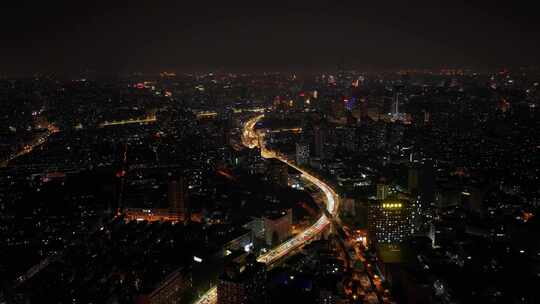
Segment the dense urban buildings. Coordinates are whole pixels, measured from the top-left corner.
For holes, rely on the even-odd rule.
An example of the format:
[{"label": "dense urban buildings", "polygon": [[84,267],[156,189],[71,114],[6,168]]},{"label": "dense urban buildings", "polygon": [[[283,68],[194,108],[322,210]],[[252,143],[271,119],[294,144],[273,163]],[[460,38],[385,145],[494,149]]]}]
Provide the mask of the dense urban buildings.
[{"label": "dense urban buildings", "polygon": [[468,70],[404,71],[374,74],[343,70],[340,75],[327,73],[300,77],[285,73],[243,75],[214,73],[195,76],[164,73],[157,75],[135,75],[113,80],[86,80],[51,81],[47,79],[3,80],[3,98],[30,91],[44,97],[13,105],[8,110],[35,113],[24,119],[5,114],[0,204],[2,220],[2,301],[6,303],[48,302],[189,303],[198,301],[218,303],[275,303],[287,296],[302,301],[322,303],[362,302],[375,303],[437,303],[499,301],[535,302],[534,286],[538,281],[537,237],[539,200],[538,125],[538,70],[480,72]]},{"label": "dense urban buildings", "polygon": [[6,47],[0,48],[0,304],[39,303],[259,304],[282,303],[358,304],[427,303],[540,303],[540,116],[540,84],[538,18],[524,3],[484,3],[420,4],[300,1],[283,6],[181,2],[169,3],[95,3],[83,9],[67,3],[12,3],[3,8],[0,30]]}]

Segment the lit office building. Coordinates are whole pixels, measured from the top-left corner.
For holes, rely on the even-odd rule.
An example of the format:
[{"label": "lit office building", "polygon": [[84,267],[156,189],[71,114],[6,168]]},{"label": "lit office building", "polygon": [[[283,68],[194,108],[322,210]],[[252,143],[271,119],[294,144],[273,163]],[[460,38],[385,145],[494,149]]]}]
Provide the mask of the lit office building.
[{"label": "lit office building", "polygon": [[372,201],[368,208],[368,240],[373,244],[398,244],[404,241],[411,234],[410,207],[407,201],[403,200],[378,200]]}]

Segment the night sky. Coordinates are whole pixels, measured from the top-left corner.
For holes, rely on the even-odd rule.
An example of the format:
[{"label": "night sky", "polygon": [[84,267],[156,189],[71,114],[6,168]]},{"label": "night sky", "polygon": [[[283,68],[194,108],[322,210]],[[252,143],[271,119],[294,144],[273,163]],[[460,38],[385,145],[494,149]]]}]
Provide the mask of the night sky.
[{"label": "night sky", "polygon": [[88,69],[111,72],[175,70],[181,71],[224,70],[236,71],[289,70],[310,71],[335,68],[342,59],[349,68],[384,69],[406,67],[475,67],[536,65],[540,63],[540,22],[536,8],[517,1],[453,1],[319,1],[261,1],[111,1],[52,1],[3,1],[0,10],[0,30],[2,44],[0,48],[0,74],[20,74],[36,72],[67,72],[74,73]]}]

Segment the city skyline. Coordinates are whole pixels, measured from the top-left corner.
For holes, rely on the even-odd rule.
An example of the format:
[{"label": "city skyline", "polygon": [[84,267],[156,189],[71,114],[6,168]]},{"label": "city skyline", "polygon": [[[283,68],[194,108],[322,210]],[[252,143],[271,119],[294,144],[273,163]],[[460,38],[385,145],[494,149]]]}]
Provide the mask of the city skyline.
[{"label": "city skyline", "polygon": [[538,65],[540,46],[536,37],[540,29],[540,24],[530,6],[499,1],[454,2],[445,4],[422,1],[406,4],[395,1],[387,1],[377,4],[361,4],[350,1],[297,1],[293,4],[280,5],[239,3],[199,3],[116,1],[112,3],[98,1],[86,6],[68,1],[41,3],[22,1],[4,6],[0,30],[4,46],[0,51],[0,75],[29,75],[36,73],[74,74],[89,70],[105,73],[115,73],[133,71],[155,72],[163,70],[192,71],[220,70],[257,72],[264,71],[312,71],[333,69],[342,60],[351,68],[379,70],[405,68],[472,67],[508,67]]},{"label": "city skyline", "polygon": [[150,1],[21,1],[4,4],[0,11],[0,251],[0,304],[85,303],[134,304],[262,304],[285,303],[343,304],[397,304],[540,303],[540,237],[540,79],[540,20],[531,4],[498,1],[408,2],[382,0],[378,2],[300,0],[289,3]]}]

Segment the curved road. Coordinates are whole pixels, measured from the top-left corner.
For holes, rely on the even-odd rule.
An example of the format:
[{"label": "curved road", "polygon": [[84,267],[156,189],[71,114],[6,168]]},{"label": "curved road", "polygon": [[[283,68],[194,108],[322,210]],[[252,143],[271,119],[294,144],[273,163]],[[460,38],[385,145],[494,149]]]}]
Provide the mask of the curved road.
[{"label": "curved road", "polygon": [[[261,146],[261,156],[268,158],[275,158],[283,162],[302,173],[303,178],[317,186],[323,192],[327,210],[330,215],[336,215],[339,207],[339,197],[333,189],[323,181],[312,175],[276,153],[266,150],[262,144],[262,136],[255,131],[255,126],[264,116],[264,114],[255,117],[247,121],[244,126],[242,137],[242,141],[245,146],[249,148],[253,148]],[[312,240],[323,232],[330,224],[330,220],[324,213],[314,224],[292,238],[257,258],[258,261],[269,265],[304,245],[308,241]],[[217,303],[217,287],[215,286],[210,289],[200,298],[196,302],[196,304],[204,304]]]}]

